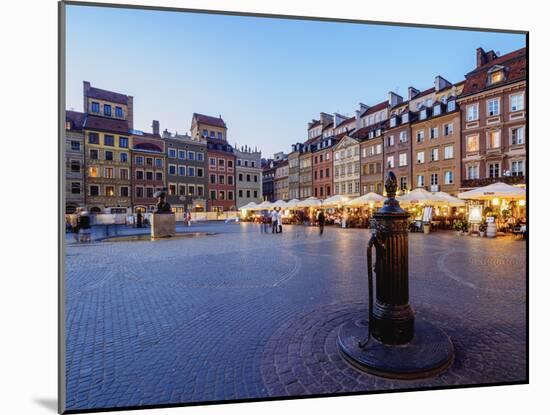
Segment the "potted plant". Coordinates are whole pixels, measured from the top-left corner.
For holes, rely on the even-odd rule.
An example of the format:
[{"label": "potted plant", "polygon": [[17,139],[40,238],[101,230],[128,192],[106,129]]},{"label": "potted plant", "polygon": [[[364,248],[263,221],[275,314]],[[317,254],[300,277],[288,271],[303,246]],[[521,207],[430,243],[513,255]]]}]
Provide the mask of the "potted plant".
[{"label": "potted plant", "polygon": [[453,229],[456,231],[457,235],[461,235],[463,227],[463,221],[461,220],[455,220],[453,224]]},{"label": "potted plant", "polygon": [[462,222],[462,235],[467,235],[469,232],[469,223],[465,220],[463,221]]}]

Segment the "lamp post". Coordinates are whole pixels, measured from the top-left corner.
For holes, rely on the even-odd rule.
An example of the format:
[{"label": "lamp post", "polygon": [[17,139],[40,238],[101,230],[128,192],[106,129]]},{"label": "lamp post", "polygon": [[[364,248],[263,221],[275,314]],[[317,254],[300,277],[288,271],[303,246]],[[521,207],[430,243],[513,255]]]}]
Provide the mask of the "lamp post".
[{"label": "lamp post", "polygon": [[[385,377],[410,379],[430,376],[438,373],[448,367],[453,357],[453,346],[448,336],[441,330],[425,320],[415,320],[415,314],[409,303],[408,234],[408,213],[403,210],[396,199],[397,181],[394,173],[390,172],[385,184],[387,197],[382,208],[374,214],[371,222],[372,236],[367,249],[369,292],[369,307],[368,320],[361,316],[343,325],[340,330],[338,338],[339,351],[347,361],[356,367],[367,372]],[[376,251],[376,262],[373,270],[371,262],[372,247]],[[374,300],[372,271],[376,274],[376,295]]]}]

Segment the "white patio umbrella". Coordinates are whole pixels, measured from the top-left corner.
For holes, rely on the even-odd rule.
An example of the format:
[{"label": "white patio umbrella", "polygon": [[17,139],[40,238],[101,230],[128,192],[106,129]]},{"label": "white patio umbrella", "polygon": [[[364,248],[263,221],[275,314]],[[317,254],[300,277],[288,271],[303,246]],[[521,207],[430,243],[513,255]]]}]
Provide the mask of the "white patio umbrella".
[{"label": "white patio umbrella", "polygon": [[385,198],[382,196],[373,192],[370,192],[357,198],[351,200],[346,203],[346,205],[352,207],[356,207],[373,204],[379,205],[383,204]]},{"label": "white patio umbrella", "polygon": [[294,209],[296,206],[300,201],[297,199],[292,199],[286,203],[286,208],[289,209]]},{"label": "white patio umbrella", "polygon": [[322,202],[318,199],[314,197],[310,197],[297,203],[295,207],[305,208],[308,207],[317,207],[321,206]]},{"label": "white patio umbrella", "polygon": [[516,186],[512,186],[502,182],[498,182],[487,186],[481,187],[468,191],[457,194],[460,199],[483,200],[490,200],[497,198],[508,200],[526,200],[526,193],[525,189]]},{"label": "white patio umbrella", "polygon": [[272,203],[272,207],[282,208],[286,208],[287,204],[284,200],[277,200],[276,202]]},{"label": "white patio umbrella", "polygon": [[255,202],[251,202],[239,208],[239,210],[253,210],[258,206]]},{"label": "white patio umbrella", "polygon": [[440,196],[434,195],[433,193],[429,192],[422,188],[417,188],[405,195],[396,197],[397,200],[402,204],[421,204],[433,206],[441,206],[445,205],[449,203],[446,199]]},{"label": "white patio umbrella", "polygon": [[466,203],[462,200],[455,197],[445,192],[436,192],[435,195],[443,198],[448,201],[448,206],[454,207],[465,206]]},{"label": "white patio umbrella", "polygon": [[333,196],[328,198],[322,201],[322,206],[325,207],[337,206],[346,204],[349,200],[349,197],[348,197],[341,195],[335,195]]},{"label": "white patio umbrella", "polygon": [[252,210],[264,210],[269,209],[273,207],[272,203],[268,201],[265,201],[256,206],[257,207],[252,208]]}]

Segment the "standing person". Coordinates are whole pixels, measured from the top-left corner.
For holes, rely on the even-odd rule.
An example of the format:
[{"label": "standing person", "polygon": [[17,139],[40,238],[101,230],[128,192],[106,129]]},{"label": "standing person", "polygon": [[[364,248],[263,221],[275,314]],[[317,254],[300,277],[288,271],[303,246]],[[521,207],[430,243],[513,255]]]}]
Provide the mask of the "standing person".
[{"label": "standing person", "polygon": [[262,232],[267,234],[269,226],[270,218],[267,211],[264,211],[262,214],[261,218],[262,222]]},{"label": "standing person", "polygon": [[282,211],[280,207],[277,214],[277,221],[278,233],[282,233]]},{"label": "standing person", "polygon": [[277,213],[276,209],[273,209],[271,213],[271,219],[272,229],[272,233],[276,233],[277,229]]},{"label": "standing person", "polygon": [[189,210],[187,213],[187,226],[190,227],[191,225],[191,213]]},{"label": "standing person", "polygon": [[138,210],[137,215],[137,228],[142,228],[143,226],[143,217],[141,211],[142,210]]},{"label": "standing person", "polygon": [[323,209],[322,211],[321,209],[318,215],[318,219],[319,225],[320,235],[323,235],[324,228],[325,222],[325,217]]},{"label": "standing person", "polygon": [[91,230],[90,217],[87,211],[83,210],[78,217],[78,222],[77,220],[79,231],[79,238],[80,242],[90,242],[91,238]]},{"label": "standing person", "polygon": [[72,225],[72,229],[74,236],[74,238],[76,242],[79,242],[79,217],[82,210],[82,208],[78,208],[76,212],[76,213],[73,226]]}]

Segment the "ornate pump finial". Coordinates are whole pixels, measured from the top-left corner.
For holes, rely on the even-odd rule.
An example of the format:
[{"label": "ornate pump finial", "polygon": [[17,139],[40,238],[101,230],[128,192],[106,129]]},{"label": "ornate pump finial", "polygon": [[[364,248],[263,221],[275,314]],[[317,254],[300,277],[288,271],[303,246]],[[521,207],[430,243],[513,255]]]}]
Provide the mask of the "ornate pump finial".
[{"label": "ornate pump finial", "polygon": [[388,198],[393,199],[394,199],[396,194],[397,188],[397,181],[396,177],[394,173],[390,171],[385,182],[385,187],[386,193]]}]

